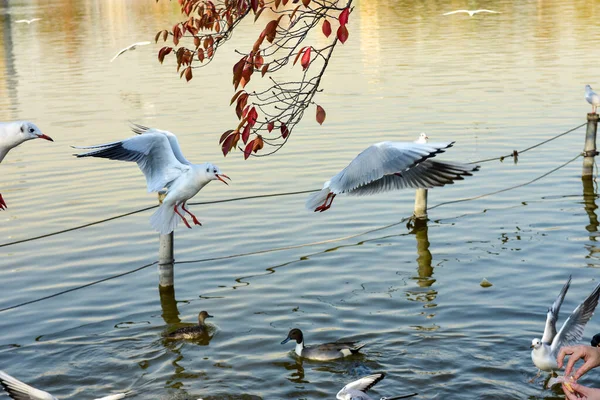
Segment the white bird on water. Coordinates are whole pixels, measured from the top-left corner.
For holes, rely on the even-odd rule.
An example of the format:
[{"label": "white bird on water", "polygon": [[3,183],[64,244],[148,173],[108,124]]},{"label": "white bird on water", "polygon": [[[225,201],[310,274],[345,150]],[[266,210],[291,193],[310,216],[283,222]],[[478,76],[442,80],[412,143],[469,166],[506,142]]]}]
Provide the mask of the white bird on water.
[{"label": "white bird on water", "polygon": [[35,22],[40,20],[43,18],[34,18],[29,20],[25,19],[15,21],[15,23],[23,23],[32,24],[30,23]]},{"label": "white bird on water", "polygon": [[427,134],[422,133],[416,142],[382,142],[372,145],[358,155],[350,164],[324,184],[322,190],[309,196],[306,203],[306,209],[322,212],[330,208],[336,195],[341,194],[360,196],[401,189],[410,188],[416,189],[438,187],[453,183],[457,180],[462,180],[464,176],[471,176],[473,172],[477,171],[481,167],[477,166],[441,161],[429,159],[453,146],[454,142],[427,144]]},{"label": "white bird on water", "polygon": [[596,113],[597,107],[600,106],[600,96],[593,91],[590,85],[586,85],[585,90],[585,98],[588,103],[592,105],[592,113]]},{"label": "white bird on water", "polygon": [[152,227],[162,234],[167,234],[173,231],[179,222],[178,215],[187,227],[192,228],[178,208],[189,214],[196,225],[201,225],[197,218],[185,206],[186,202],[193,197],[206,185],[213,180],[219,180],[228,185],[224,178],[230,179],[227,175],[223,174],[217,166],[210,163],[198,164],[192,164],[183,156],[176,136],[170,132],[146,127],[134,124],[132,130],[140,135],[120,141],[94,146],[73,148],[92,150],[81,154],[76,154],[77,157],[98,157],[116,160],[136,162],[141,170],[145,175],[149,192],[158,192],[166,188],[167,192],[162,204],[152,216],[150,220]]},{"label": "white bird on water", "polygon": [[478,13],[501,13],[501,12],[485,9],[472,10],[468,10],[460,9],[462,10],[457,10],[445,13],[442,15],[450,15],[460,13],[467,13],[471,17]]},{"label": "white bird on water", "polygon": [[[0,164],[11,149],[26,141],[39,138],[53,141],[53,139],[42,133],[36,125],[28,121],[15,121],[13,122],[0,123]],[[8,207],[0,194],[0,211]]]},{"label": "white bird on water", "polygon": [[[386,374],[380,373],[375,374],[363,377],[344,386],[336,395],[336,399],[341,400],[372,400],[374,399],[365,393],[384,378]],[[408,398],[418,395],[418,392],[404,395],[392,397],[383,397],[379,400],[394,400]]]},{"label": "white bird on water", "polygon": [[[32,387],[22,382],[0,370],[0,384],[4,389],[10,398],[17,400],[57,400],[59,399],[49,393]],[[127,394],[122,393],[95,399],[96,400],[116,400],[125,398]]]},{"label": "white bird on water", "polygon": [[149,41],[144,41],[140,42],[137,42],[130,45],[120,50],[109,62],[113,62],[119,56],[127,51],[131,51],[134,50],[139,46],[148,45],[152,43]]},{"label": "white bird on water", "polygon": [[539,370],[536,377],[540,375],[542,370],[549,372],[559,370],[556,359],[559,352],[562,347],[577,344],[581,339],[583,335],[585,326],[592,316],[597,305],[600,293],[600,284],[598,284],[589,296],[579,305],[575,309],[563,324],[559,332],[556,331],[556,323],[560,309],[571,282],[571,276],[561,290],[557,298],[548,310],[544,332],[541,340],[536,338],[532,340],[531,348],[532,348],[531,356],[533,362]]}]

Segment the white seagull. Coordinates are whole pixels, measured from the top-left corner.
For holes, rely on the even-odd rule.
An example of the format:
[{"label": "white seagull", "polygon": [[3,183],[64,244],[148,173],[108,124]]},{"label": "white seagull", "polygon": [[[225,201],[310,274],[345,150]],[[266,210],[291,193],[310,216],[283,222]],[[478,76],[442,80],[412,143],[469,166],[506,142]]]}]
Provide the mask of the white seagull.
[{"label": "white seagull", "polygon": [[590,85],[586,85],[585,88],[585,98],[588,103],[592,105],[592,113],[596,113],[597,107],[600,106],[600,96],[593,91]]},{"label": "white seagull", "polygon": [[[343,387],[336,395],[336,399],[341,400],[372,400],[374,399],[365,393],[384,378],[386,374],[380,373],[366,376],[350,383]],[[392,400],[408,398],[418,395],[418,393],[412,393],[410,394],[392,397],[381,397],[381,400]]]},{"label": "white seagull", "polygon": [[[57,398],[49,393],[32,387],[22,382],[0,370],[0,384],[5,390],[9,397],[15,400],[58,400]],[[116,400],[125,398],[127,394],[122,393],[95,399],[96,400]]]},{"label": "white seagull", "polygon": [[453,146],[454,142],[427,144],[427,134],[422,133],[416,142],[382,142],[372,145],[362,152],[344,169],[325,183],[322,190],[311,195],[307,200],[306,209],[322,212],[330,208],[336,195],[341,194],[360,196],[401,189],[410,188],[416,189],[438,187],[453,183],[457,180],[462,180],[464,176],[471,176],[473,171],[478,171],[480,167],[463,164],[441,161],[436,161],[429,159]]},{"label": "white seagull", "polygon": [[33,22],[41,20],[43,18],[34,18],[29,20],[25,19],[15,21],[15,23],[24,23],[31,24]]},{"label": "white seagull", "polygon": [[[26,141],[39,138],[53,141],[53,139],[42,133],[36,125],[28,121],[16,121],[14,122],[0,122],[0,164],[11,149]],[[0,211],[8,207],[0,194]]]},{"label": "white seagull", "polygon": [[540,371],[536,377],[540,375],[542,371],[552,372],[558,370],[557,360],[556,359],[561,347],[577,344],[581,339],[583,335],[585,326],[593,314],[598,303],[600,292],[600,284],[598,284],[589,296],[579,305],[575,309],[563,324],[559,332],[556,331],[556,323],[560,309],[571,282],[570,276],[552,305],[548,310],[545,327],[542,339],[533,339],[530,347],[533,349],[531,353],[532,361]]},{"label": "white seagull", "polygon": [[141,42],[137,42],[130,45],[120,50],[110,61],[111,62],[112,62],[118,57],[125,52],[134,50],[139,46],[148,45],[152,43],[149,41],[143,41]]},{"label": "white seagull", "polygon": [[141,170],[145,175],[149,192],[158,192],[167,187],[167,193],[162,204],[152,216],[150,220],[152,227],[162,234],[167,234],[173,231],[179,222],[178,215],[187,227],[192,228],[178,208],[180,208],[191,216],[194,224],[201,225],[197,218],[185,207],[185,203],[194,196],[206,185],[213,180],[219,180],[228,185],[224,178],[230,179],[227,175],[223,174],[217,166],[210,163],[198,164],[192,164],[183,156],[176,136],[170,132],[133,124],[132,130],[139,135],[121,141],[94,146],[73,148],[92,150],[81,154],[76,154],[77,157],[98,157],[116,160],[136,162]]},{"label": "white seagull", "polygon": [[471,17],[478,13],[484,13],[482,12],[489,13],[502,13],[496,11],[484,9],[472,10],[468,10],[460,9],[462,10],[458,10],[445,13],[442,15],[450,15],[460,13],[467,13]]}]

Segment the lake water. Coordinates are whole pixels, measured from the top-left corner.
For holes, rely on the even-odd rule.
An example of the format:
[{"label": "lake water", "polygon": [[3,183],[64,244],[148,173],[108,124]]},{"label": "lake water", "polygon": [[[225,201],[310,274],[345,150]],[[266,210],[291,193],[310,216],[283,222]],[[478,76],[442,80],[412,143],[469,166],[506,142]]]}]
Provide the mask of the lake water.
[{"label": "lake water", "polygon": [[[530,340],[541,335],[547,310],[570,274],[574,278],[559,323],[592,291],[600,276],[596,186],[582,186],[580,158],[533,184],[471,201],[448,204],[430,210],[427,227],[409,230],[404,219],[412,214],[414,191],[404,191],[366,198],[338,197],[329,212],[312,214],[304,209],[305,194],[190,206],[204,225],[191,230],[180,227],[175,232],[176,260],[175,275],[175,293],[159,293],[156,266],[49,299],[0,313],[0,368],[63,399],[85,399],[131,389],[135,399],[331,399],[344,384],[363,375],[383,371],[388,376],[373,389],[374,397],[419,391],[419,399],[563,399],[561,389],[543,390],[543,379],[528,383],[537,371],[530,360]],[[31,141],[12,151],[1,165],[1,191],[10,208],[0,213],[0,245],[77,226],[157,204],[156,195],[146,193],[144,180],[136,165],[97,159],[76,159],[69,145],[92,145],[129,137],[128,120],[176,132],[189,160],[214,162],[233,179],[231,186],[211,182],[194,200],[204,202],[246,196],[316,189],[368,145],[381,140],[414,140],[422,130],[433,140],[458,142],[443,158],[458,161],[474,161],[520,150],[583,123],[590,108],[583,98],[585,84],[599,87],[597,41],[599,1],[409,1],[357,0],[349,22],[349,42],[337,48],[316,100],[328,113],[323,127],[316,124],[312,108],[281,152],[269,157],[244,161],[238,152],[223,158],[218,145],[219,135],[236,124],[235,112],[229,105],[234,49],[247,49],[259,31],[250,24],[244,25],[210,66],[197,70],[191,83],[180,80],[171,58],[161,66],[155,58],[160,45],[144,46],[109,63],[116,51],[136,41],[151,40],[156,32],[180,20],[177,2],[142,0],[5,0],[0,3],[0,120],[31,119],[56,142]],[[72,232],[0,248],[0,310],[135,269],[157,259],[158,237],[148,223],[151,210]],[[516,165],[510,159],[485,163],[475,177],[429,193],[429,205],[482,195],[533,180],[570,160],[583,150],[584,128],[522,155]],[[279,345],[293,326],[303,329],[308,344],[347,338],[367,343],[362,355],[335,362],[297,361],[290,345]],[[211,342],[164,342],[160,334],[194,320],[201,309],[215,315]],[[441,16],[443,12],[464,8],[493,8],[502,14]],[[584,342],[600,331],[597,315],[586,327]],[[600,387],[600,371],[592,371],[583,382]],[[13,23],[20,18],[44,18],[30,25]],[[494,285],[488,289],[479,285],[484,277]]]}]

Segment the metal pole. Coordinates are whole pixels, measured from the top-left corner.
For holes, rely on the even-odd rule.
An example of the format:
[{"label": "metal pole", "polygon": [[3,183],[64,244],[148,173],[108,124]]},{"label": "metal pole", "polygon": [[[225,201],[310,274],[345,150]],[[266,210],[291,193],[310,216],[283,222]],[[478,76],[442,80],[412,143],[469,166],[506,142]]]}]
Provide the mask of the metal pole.
[{"label": "metal pole", "polygon": [[417,189],[416,192],[415,199],[414,212],[413,217],[417,219],[427,219],[427,189]]},{"label": "metal pole", "polygon": [[[168,234],[159,236],[159,255],[158,259],[159,269],[159,286],[162,287],[174,286],[174,231]],[[160,205],[163,201],[166,193],[159,193],[158,196]]]},{"label": "metal pole", "polygon": [[587,124],[585,144],[584,151],[584,157],[583,166],[582,177],[588,176],[592,176],[593,172],[594,158],[598,153],[596,150],[596,137],[599,115],[595,113],[587,113]]}]

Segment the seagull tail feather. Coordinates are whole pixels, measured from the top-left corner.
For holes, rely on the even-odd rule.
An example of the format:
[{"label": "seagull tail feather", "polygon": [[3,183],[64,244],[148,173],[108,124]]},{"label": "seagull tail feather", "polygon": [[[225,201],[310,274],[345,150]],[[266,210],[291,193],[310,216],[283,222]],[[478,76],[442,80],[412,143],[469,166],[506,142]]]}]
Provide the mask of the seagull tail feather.
[{"label": "seagull tail feather", "polygon": [[324,203],[326,199],[328,194],[330,193],[330,189],[328,187],[324,188],[318,192],[311,194],[308,198],[305,204],[306,208],[311,211],[313,211]]},{"label": "seagull tail feather", "polygon": [[179,218],[176,214],[174,210],[172,205],[162,204],[152,216],[151,215],[150,222],[152,227],[163,235],[173,232],[179,222]]}]

